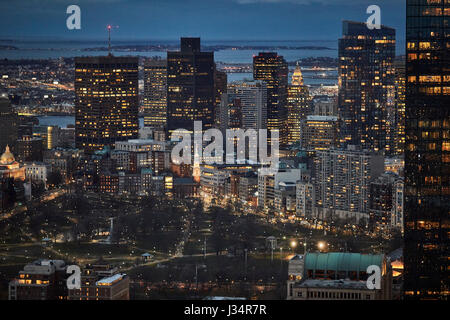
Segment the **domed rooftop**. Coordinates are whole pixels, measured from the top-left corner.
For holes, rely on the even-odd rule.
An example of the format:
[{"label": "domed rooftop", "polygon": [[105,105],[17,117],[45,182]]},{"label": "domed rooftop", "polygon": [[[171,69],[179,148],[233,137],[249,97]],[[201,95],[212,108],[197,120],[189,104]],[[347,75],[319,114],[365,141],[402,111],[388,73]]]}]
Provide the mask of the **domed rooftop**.
[{"label": "domed rooftop", "polygon": [[301,70],[301,69],[298,62],[297,61],[296,67],[292,76],[292,85],[301,86],[303,86],[304,85],[303,80],[303,76]]},{"label": "domed rooftop", "polygon": [[7,144],[5,151],[2,155],[0,159],[0,164],[4,165],[8,165],[14,163],[15,161],[15,159],[13,155],[10,150],[9,146]]}]

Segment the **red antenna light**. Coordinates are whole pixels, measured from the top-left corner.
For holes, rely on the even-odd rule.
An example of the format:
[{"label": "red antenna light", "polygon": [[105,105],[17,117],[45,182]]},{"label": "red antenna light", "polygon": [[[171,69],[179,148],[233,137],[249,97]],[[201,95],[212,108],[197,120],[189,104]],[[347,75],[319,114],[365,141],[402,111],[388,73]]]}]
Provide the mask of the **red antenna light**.
[{"label": "red antenna light", "polygon": [[107,25],[108,33],[108,55],[111,55],[111,39],[110,34],[111,36],[111,30],[113,27],[118,28],[120,27],[118,26]]}]

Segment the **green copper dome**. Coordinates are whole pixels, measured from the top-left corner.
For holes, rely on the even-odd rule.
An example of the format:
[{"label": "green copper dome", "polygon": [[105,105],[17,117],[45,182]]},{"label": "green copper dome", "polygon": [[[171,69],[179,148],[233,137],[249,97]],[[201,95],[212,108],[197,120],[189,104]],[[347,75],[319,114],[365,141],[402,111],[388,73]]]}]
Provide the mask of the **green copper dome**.
[{"label": "green copper dome", "polygon": [[334,271],[336,275],[345,273],[346,278],[350,272],[357,272],[357,276],[361,272],[366,272],[368,265],[376,265],[383,269],[382,265],[384,258],[384,254],[374,255],[370,254],[350,253],[332,252],[334,253],[307,253],[305,259],[305,271],[311,270],[315,274],[316,270],[321,270],[321,272]]}]

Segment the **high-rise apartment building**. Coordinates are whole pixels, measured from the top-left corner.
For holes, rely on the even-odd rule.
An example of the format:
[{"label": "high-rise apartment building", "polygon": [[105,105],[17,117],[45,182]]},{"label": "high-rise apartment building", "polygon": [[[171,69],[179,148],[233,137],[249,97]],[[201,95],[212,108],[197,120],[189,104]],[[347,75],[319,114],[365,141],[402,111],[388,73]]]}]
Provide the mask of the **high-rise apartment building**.
[{"label": "high-rise apartment building", "polygon": [[287,63],[283,57],[274,52],[260,52],[259,55],[253,57],[253,76],[255,80],[261,80],[267,83],[267,129],[272,130],[279,130],[280,144],[286,144],[288,135],[287,126],[287,98],[288,76],[288,68]]},{"label": "high-rise apartment building", "polygon": [[230,84],[227,90],[227,96],[229,101],[239,101],[240,111],[239,113],[241,118],[240,120],[241,128],[245,130],[250,129],[267,129],[267,86],[265,82],[256,80],[257,81],[237,81]]},{"label": "high-rise apartment building", "polygon": [[120,141],[138,138],[139,125],[138,116],[138,58],[132,57],[115,57],[110,55],[97,57],[79,57],[75,59],[75,115],[76,147],[90,153],[101,149],[105,146],[112,146],[116,141]]},{"label": "high-rise apartment building", "polygon": [[145,114],[144,119],[144,126],[156,129],[163,129],[166,127],[167,119],[167,61],[163,60],[151,60],[144,63],[144,110]]},{"label": "high-rise apartment building", "polygon": [[442,0],[407,0],[407,23],[406,38],[407,45],[406,80],[406,113],[405,176],[404,237],[405,241],[404,254],[404,293],[406,299],[448,299],[450,291],[450,247],[449,243],[450,225],[450,61],[449,23],[450,2]]},{"label": "high-rise apartment building", "polygon": [[299,65],[297,64],[293,74],[291,83],[288,87],[287,100],[287,109],[288,139],[288,143],[291,144],[300,141],[301,137],[301,121],[307,118],[305,117],[310,114],[310,103],[309,92],[308,87],[304,85],[303,78]]},{"label": "high-rise apartment building", "polygon": [[326,150],[324,151],[316,151],[314,161],[314,177],[316,189],[316,205],[332,212],[337,210],[360,214],[361,213],[368,214],[369,206],[369,191],[370,183],[384,171],[384,157],[380,154],[362,151],[350,150]]},{"label": "high-rise apartment building", "polygon": [[194,129],[194,121],[201,121],[204,129],[211,128],[214,122],[215,88],[214,90],[214,52],[202,52],[200,45],[200,38],[181,38],[181,47],[180,51],[169,51],[167,54],[167,97],[168,119],[168,132],[178,129],[185,129],[191,131]]},{"label": "high-rise apartment building", "polygon": [[382,174],[370,184],[370,225],[371,227],[385,230],[398,226],[398,220],[402,220],[401,204],[403,199],[398,199],[398,191],[402,192],[398,188],[402,186],[403,182],[401,178],[392,172],[388,172]]},{"label": "high-rise apartment building", "polygon": [[341,119],[341,142],[343,146],[350,145],[355,145],[365,149],[377,151],[386,150],[387,154],[391,152],[390,130],[393,125],[389,120],[394,109],[395,85],[395,72],[393,66],[395,55],[395,30],[384,26],[379,29],[370,30],[365,23],[343,21],[343,36],[339,41],[339,97],[338,106]]}]

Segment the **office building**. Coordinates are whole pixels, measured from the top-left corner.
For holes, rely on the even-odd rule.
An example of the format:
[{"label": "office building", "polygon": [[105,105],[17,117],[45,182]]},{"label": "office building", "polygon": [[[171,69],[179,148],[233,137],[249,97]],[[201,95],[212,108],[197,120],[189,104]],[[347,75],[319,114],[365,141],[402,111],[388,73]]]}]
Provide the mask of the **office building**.
[{"label": "office building", "polygon": [[406,37],[407,46],[406,79],[406,110],[405,173],[404,242],[404,294],[405,299],[448,299],[450,290],[450,247],[449,243],[450,225],[449,215],[450,211],[450,69],[449,61],[450,51],[448,39],[448,17],[450,13],[450,3],[446,1],[417,1],[407,0]]},{"label": "office building", "polygon": [[50,260],[42,259],[26,265],[23,270],[19,271],[18,277],[9,282],[9,300],[58,300],[67,299],[66,268],[65,262],[61,260]]},{"label": "office building", "polygon": [[215,66],[214,75],[214,79],[215,97],[214,118],[214,123],[216,124],[216,128],[220,126],[220,107],[222,99],[222,94],[223,94],[227,92],[227,73],[222,71],[217,70]]},{"label": "office building", "polygon": [[384,26],[379,29],[370,30],[365,23],[343,21],[343,36],[339,41],[339,93],[338,104],[341,121],[341,146],[355,145],[363,149],[378,151],[385,150],[388,154],[391,150],[390,131],[393,125],[389,120],[394,109],[395,87],[395,71],[393,66],[395,55],[395,30]]},{"label": "office building", "polygon": [[29,163],[25,165],[25,178],[29,181],[42,183],[46,186],[48,174],[52,171],[49,170],[51,169],[50,165],[40,162],[36,162],[38,163]]},{"label": "office building", "polygon": [[167,54],[167,97],[168,119],[168,129],[169,133],[177,129],[185,129],[189,131],[193,131],[194,125],[194,121],[202,121],[202,125],[205,130],[212,127],[214,123],[215,90],[214,85],[214,52],[202,52],[200,45],[200,38],[181,38],[181,47],[180,51],[169,51]]},{"label": "office building", "polygon": [[288,144],[299,142],[301,138],[301,122],[311,113],[309,93],[308,87],[304,85],[300,66],[297,64],[293,74],[291,84],[289,84],[287,94],[287,113],[288,135]]},{"label": "office building", "polygon": [[260,52],[259,54],[253,57],[253,78],[256,80],[263,80],[267,85],[267,130],[279,130],[280,142],[281,145],[286,144],[288,136],[287,125],[287,99],[288,77],[288,68],[287,63],[283,57],[274,52]]},{"label": "office building", "polygon": [[111,55],[95,57],[75,57],[75,131],[76,147],[83,150],[87,153],[92,153],[96,150],[100,150],[107,146],[113,146],[116,141],[120,141],[138,138],[139,123],[138,118],[138,58],[132,57],[115,57]]},{"label": "office building", "polygon": [[405,142],[405,103],[406,81],[405,61],[405,57],[402,56],[395,60],[395,65],[394,63],[395,71],[395,113],[394,112],[395,119],[393,120],[394,124],[392,129],[393,151],[392,153],[399,156],[403,156],[404,152]]},{"label": "office building", "polygon": [[58,146],[59,144],[59,140],[61,128],[58,126],[36,125],[32,127],[32,135],[33,137],[42,139],[43,146],[43,150],[50,150]]},{"label": "office building", "polygon": [[17,160],[22,163],[24,162],[43,161],[43,139],[41,138],[33,137],[28,135],[24,135],[24,136],[16,141],[16,150]]},{"label": "office building", "polygon": [[327,150],[336,147],[338,142],[338,118],[334,116],[323,116],[311,115],[306,117],[306,119],[301,120],[301,147],[306,150],[310,151],[317,150]]},{"label": "office building", "polygon": [[144,65],[144,95],[143,100],[145,117],[144,115],[144,126],[158,130],[162,130],[166,127],[167,119],[167,61],[163,60],[153,60],[149,61],[146,61]]}]

